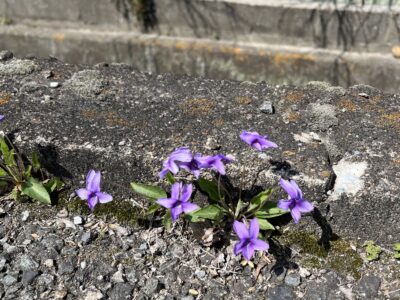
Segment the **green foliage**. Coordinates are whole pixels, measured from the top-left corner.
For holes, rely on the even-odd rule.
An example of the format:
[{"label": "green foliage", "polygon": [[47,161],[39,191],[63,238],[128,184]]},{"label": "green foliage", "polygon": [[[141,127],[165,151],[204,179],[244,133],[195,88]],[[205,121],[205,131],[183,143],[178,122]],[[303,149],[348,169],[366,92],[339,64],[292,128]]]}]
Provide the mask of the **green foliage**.
[{"label": "green foliage", "polygon": [[156,200],[160,198],[166,198],[167,196],[166,192],[163,189],[156,186],[148,185],[137,183],[132,182],[131,185],[132,189],[137,193],[144,196],[152,201]]},{"label": "green foliage", "polygon": [[206,219],[214,221],[219,221],[221,220],[223,216],[224,210],[223,208],[217,205],[213,204],[214,205],[209,205],[188,214],[188,216],[192,222],[198,222],[203,221]]},{"label": "green foliage", "polygon": [[62,181],[57,178],[46,180],[37,155],[33,153],[31,161],[27,160],[24,160],[9,140],[5,137],[0,137],[0,186],[9,186],[12,188],[11,197],[16,200],[18,200],[23,196],[27,196],[32,199],[46,204],[51,204],[50,194],[55,191],[61,189],[63,185]]},{"label": "green foliage", "polygon": [[216,201],[218,202],[223,201],[223,197],[221,197],[218,189],[218,185],[213,182],[208,180],[201,177],[200,177],[197,183],[200,190],[206,193],[211,200]]},{"label": "green foliage", "polygon": [[400,243],[395,243],[393,246],[394,253],[393,257],[396,259],[400,259]]},{"label": "green foliage", "polygon": [[381,247],[377,245],[376,245],[374,241],[367,241],[362,245],[366,247],[367,260],[370,261],[376,260],[379,259],[380,254],[382,251]]}]

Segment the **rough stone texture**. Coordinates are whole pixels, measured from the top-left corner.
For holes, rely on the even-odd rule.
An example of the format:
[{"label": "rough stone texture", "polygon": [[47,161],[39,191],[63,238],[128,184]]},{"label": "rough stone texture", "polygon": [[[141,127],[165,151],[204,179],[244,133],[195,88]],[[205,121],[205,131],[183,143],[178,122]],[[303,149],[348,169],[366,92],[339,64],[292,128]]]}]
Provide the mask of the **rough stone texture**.
[{"label": "rough stone texture", "polygon": [[[399,131],[398,95],[387,95],[367,86],[354,86],[341,95],[327,88],[311,86],[305,88],[275,87],[260,83],[219,81],[185,76],[151,75],[135,72],[130,67],[118,65],[91,67],[66,65],[54,60],[22,60],[28,66],[37,66],[36,71],[22,76],[19,72],[0,76],[2,114],[8,116],[2,124],[4,132],[11,133],[16,144],[23,150],[37,150],[45,167],[53,174],[60,176],[74,187],[81,186],[88,169],[101,169],[104,175],[103,186],[118,198],[139,197],[130,192],[129,183],[133,181],[144,182],[157,182],[162,160],[176,147],[188,145],[195,151],[210,154],[217,152],[205,148],[210,137],[219,142],[221,153],[235,155],[236,161],[228,167],[228,173],[235,185],[239,185],[239,168],[243,166],[244,197],[248,197],[260,189],[276,183],[280,176],[297,179],[306,197],[314,202],[337,234],[354,239],[372,239],[380,243],[392,244],[400,234],[397,222],[400,216],[399,187],[400,178],[399,165],[400,159],[398,139]],[[241,142],[238,137],[242,129],[257,131],[270,136],[281,148],[260,154]],[[344,162],[365,165],[363,171],[354,175],[360,187],[357,191],[345,184],[347,173],[338,172],[336,180],[334,170]],[[266,99],[274,102],[276,112],[272,115],[263,114],[258,108]],[[56,89],[49,88],[49,83],[55,79],[43,77],[43,71],[51,71],[62,86]],[[278,188],[272,199],[285,196]],[[108,83],[103,89],[96,78]],[[0,69],[5,68],[10,62],[0,63]],[[80,78],[84,78],[82,84],[74,83]],[[28,81],[31,89],[24,89]],[[76,88],[76,93],[71,92],[71,86]],[[364,92],[370,97],[358,96]],[[47,94],[52,100],[44,101]]]}]

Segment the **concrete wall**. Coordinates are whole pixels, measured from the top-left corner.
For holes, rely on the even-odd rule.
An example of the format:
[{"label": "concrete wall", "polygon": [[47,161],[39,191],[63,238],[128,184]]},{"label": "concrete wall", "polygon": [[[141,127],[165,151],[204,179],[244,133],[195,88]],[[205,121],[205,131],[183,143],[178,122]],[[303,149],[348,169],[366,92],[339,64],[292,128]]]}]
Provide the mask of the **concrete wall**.
[{"label": "concrete wall", "polygon": [[[400,84],[400,64],[392,55],[392,47],[400,43],[400,29],[399,10],[394,7],[390,10],[383,6],[350,7],[328,3],[305,3],[266,1],[215,1],[155,0],[155,10],[140,15],[130,0],[0,0],[0,15],[12,20],[13,24],[0,26],[0,48],[10,49],[19,55],[32,54],[39,57],[54,56],[68,62],[93,64],[103,61],[128,63],[143,71],[185,73],[222,79],[227,78],[238,80],[267,81],[275,84],[290,83],[299,84],[312,80],[323,80],[346,86],[357,83],[371,84],[387,91],[397,91]],[[142,20],[151,20],[150,26],[145,26]],[[144,27],[148,32],[142,34]]]}]

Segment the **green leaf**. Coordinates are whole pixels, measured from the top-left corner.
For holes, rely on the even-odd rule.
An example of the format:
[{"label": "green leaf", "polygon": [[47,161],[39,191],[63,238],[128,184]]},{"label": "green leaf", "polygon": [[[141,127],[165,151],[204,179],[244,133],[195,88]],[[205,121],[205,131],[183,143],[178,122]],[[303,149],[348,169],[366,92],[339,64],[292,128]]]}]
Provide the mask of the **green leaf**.
[{"label": "green leaf", "polygon": [[163,220],[162,222],[167,231],[169,231],[172,227],[172,219],[169,209],[164,216]]},{"label": "green leaf", "polygon": [[259,225],[261,230],[275,230],[275,227],[265,219],[263,219],[257,218]]},{"label": "green leaf", "polygon": [[394,250],[396,251],[400,251],[400,243],[395,243],[393,247]]},{"label": "green leaf", "polygon": [[15,157],[15,152],[13,148],[12,150],[11,150],[6,154],[4,154],[4,161],[7,166],[10,167],[16,166]]},{"label": "green leaf", "polygon": [[246,204],[247,203],[243,202],[240,198],[236,206],[235,213],[235,217],[236,219],[239,215],[242,209]]},{"label": "green leaf", "polygon": [[41,168],[41,164],[39,160],[38,156],[36,152],[35,151],[32,155],[31,159],[32,161],[32,165],[35,169],[39,170]]},{"label": "green leaf", "polygon": [[146,215],[150,215],[155,213],[161,206],[159,204],[155,203],[151,205],[148,209],[146,213]]},{"label": "green leaf", "polygon": [[20,196],[20,192],[17,187],[14,187],[10,194],[13,200],[14,199],[16,201],[18,201]]},{"label": "green leaf", "polygon": [[64,183],[57,177],[55,177],[51,179],[47,182],[43,184],[46,189],[50,194],[56,190],[61,189],[64,185]]},{"label": "green leaf", "polygon": [[0,137],[0,150],[3,156],[9,155],[7,154],[11,151],[10,150],[4,138],[5,137]]},{"label": "green leaf", "polygon": [[174,184],[176,181],[172,173],[170,172],[168,172],[166,176],[167,181],[171,184]]},{"label": "green leaf", "polygon": [[260,209],[254,212],[254,215],[258,218],[266,219],[271,218],[277,217],[286,214],[290,212],[281,209],[277,207],[277,203],[272,201],[266,201]]},{"label": "green leaf", "polygon": [[24,173],[25,177],[31,177],[32,166],[30,165],[29,164]]},{"label": "green leaf", "polygon": [[31,176],[28,180],[22,183],[21,188],[23,194],[28,196],[35,200],[39,201],[46,204],[51,204],[51,200],[49,194],[45,188],[42,184],[32,177]]},{"label": "green leaf", "polygon": [[213,220],[215,221],[220,219],[223,214],[224,209],[217,205],[213,204],[214,205],[209,205],[188,214],[192,222],[197,222],[202,221],[205,219]]},{"label": "green leaf", "polygon": [[270,189],[264,191],[260,193],[254,197],[250,200],[250,204],[248,210],[247,210],[248,212],[253,210],[258,207],[262,207],[263,205],[268,199],[272,192],[272,191],[271,187]]},{"label": "green leaf", "polygon": [[221,197],[219,196],[218,189],[218,185],[213,182],[203,178],[204,177],[200,177],[197,182],[199,187],[201,191],[206,192],[210,199],[211,199],[215,201],[221,201]]},{"label": "green leaf", "polygon": [[150,199],[151,200],[156,200],[160,198],[166,198],[167,196],[166,192],[161,188],[157,186],[148,185],[137,183],[132,182],[131,184],[132,188],[135,192],[144,196]]},{"label": "green leaf", "polygon": [[0,176],[8,176],[8,173],[2,168],[0,168]]},{"label": "green leaf", "polygon": [[397,253],[394,253],[393,257],[396,259],[400,259],[400,252],[395,252]]}]

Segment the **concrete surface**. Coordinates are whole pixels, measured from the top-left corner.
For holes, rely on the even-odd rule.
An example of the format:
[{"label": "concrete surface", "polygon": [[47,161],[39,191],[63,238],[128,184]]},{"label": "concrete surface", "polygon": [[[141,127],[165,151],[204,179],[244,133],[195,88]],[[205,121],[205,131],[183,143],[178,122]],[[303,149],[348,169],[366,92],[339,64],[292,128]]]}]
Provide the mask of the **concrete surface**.
[{"label": "concrete surface", "polygon": [[[365,85],[352,86],[349,90],[314,81],[304,87],[273,86],[262,83],[239,82],[172,75],[153,75],[137,72],[132,67],[117,64],[90,66],[65,64],[55,60],[31,60],[9,59],[0,63],[0,95],[1,111],[6,117],[1,129],[12,136],[16,144],[24,151],[38,150],[44,164],[52,173],[62,177],[75,188],[81,185],[88,170],[92,168],[102,170],[104,175],[104,188],[118,198],[138,197],[130,191],[129,182],[157,183],[162,162],[174,148],[186,145],[195,151],[212,154],[208,144],[212,141],[220,147],[219,152],[233,155],[237,158],[227,169],[234,187],[243,182],[243,196],[249,197],[261,189],[275,185],[281,176],[297,180],[306,197],[318,207],[320,214],[314,216],[324,232],[331,226],[335,234],[358,241],[373,240],[389,246],[398,241],[400,234],[398,223],[400,216],[400,150],[398,140],[400,132],[399,95],[385,94],[379,90]],[[244,129],[266,134],[281,147],[259,154],[239,140],[239,134]],[[272,101],[275,114],[264,114],[260,109],[265,101]],[[319,229],[311,217],[306,217],[303,225]],[[276,200],[286,196],[278,187],[272,197]],[[357,181],[357,187],[348,184],[349,176]],[[51,89],[50,82],[59,82],[59,87]],[[354,168],[354,172],[346,172],[346,168]]]},{"label": "concrete surface", "polygon": [[[360,83],[372,85],[388,92],[399,92],[399,60],[393,57],[392,47],[399,44],[398,25],[399,8],[395,6],[390,9],[386,6],[335,6],[330,3],[284,3],[270,2],[261,4],[253,1],[244,4],[237,1],[203,1],[163,0],[155,1],[154,16],[141,16],[141,18],[158,22],[145,25],[137,19],[137,12],[128,0],[71,1],[33,0],[1,0],[0,13],[10,25],[0,25],[0,49],[12,49],[18,56],[34,55],[40,57],[54,56],[67,62],[95,64],[104,61],[128,63],[143,71],[159,73],[169,72],[221,79],[260,81],[264,80],[273,84],[301,84],[313,80],[321,80],[346,87]],[[148,33],[140,32],[147,27]]]}]

